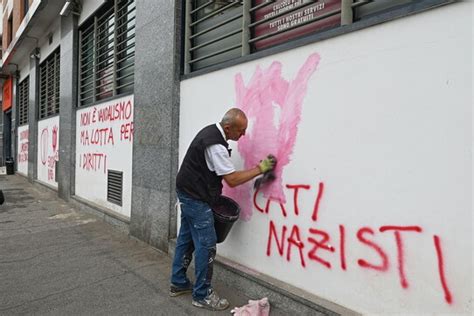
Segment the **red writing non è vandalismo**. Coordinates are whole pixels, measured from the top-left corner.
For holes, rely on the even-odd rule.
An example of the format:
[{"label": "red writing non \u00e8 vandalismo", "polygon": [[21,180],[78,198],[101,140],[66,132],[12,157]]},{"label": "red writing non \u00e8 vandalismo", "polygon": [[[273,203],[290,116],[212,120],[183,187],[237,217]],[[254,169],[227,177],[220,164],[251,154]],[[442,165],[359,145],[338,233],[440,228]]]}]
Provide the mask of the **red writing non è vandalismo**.
[{"label": "red writing non \u00e8 vandalismo", "polygon": [[132,103],[129,99],[128,101],[117,102],[117,103],[98,109],[95,107],[88,111],[80,114],[80,126],[86,126],[98,122],[104,122],[120,120],[127,120],[131,119],[133,112],[133,107]]}]

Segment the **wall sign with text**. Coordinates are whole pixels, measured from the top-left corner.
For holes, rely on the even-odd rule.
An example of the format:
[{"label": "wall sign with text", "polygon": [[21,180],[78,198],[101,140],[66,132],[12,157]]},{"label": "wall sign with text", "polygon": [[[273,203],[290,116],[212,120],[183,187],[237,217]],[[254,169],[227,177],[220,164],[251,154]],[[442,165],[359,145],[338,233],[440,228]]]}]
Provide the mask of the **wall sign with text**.
[{"label": "wall sign with text", "polygon": [[[265,21],[255,26],[253,30],[253,38],[275,33],[274,35],[255,42],[255,49],[262,49],[271,46],[283,43],[291,39],[320,30],[340,25],[340,13],[318,20],[319,17],[341,9],[341,0],[326,0],[322,1],[306,0],[279,0],[271,4],[256,10],[253,18],[253,22]],[[254,6],[262,4],[266,0],[258,0],[254,2]]]}]

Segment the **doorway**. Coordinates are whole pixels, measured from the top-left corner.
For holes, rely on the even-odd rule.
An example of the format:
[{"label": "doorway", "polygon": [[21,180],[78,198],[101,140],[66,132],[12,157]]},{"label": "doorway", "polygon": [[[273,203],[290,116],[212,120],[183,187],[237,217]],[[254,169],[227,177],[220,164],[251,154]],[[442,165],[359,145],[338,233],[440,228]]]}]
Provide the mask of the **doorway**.
[{"label": "doorway", "polygon": [[3,113],[3,160],[5,160],[9,158],[12,158],[12,136],[11,132],[12,122],[12,111],[11,109]]}]

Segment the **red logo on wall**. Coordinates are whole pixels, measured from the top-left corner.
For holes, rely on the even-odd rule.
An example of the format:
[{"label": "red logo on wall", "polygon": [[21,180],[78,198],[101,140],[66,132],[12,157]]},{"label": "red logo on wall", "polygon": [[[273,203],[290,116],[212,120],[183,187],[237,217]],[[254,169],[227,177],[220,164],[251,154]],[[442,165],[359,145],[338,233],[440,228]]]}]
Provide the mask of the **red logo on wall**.
[{"label": "red logo on wall", "polygon": [[48,135],[48,129],[46,128],[45,127],[42,131],[40,141],[40,149],[41,161],[43,165],[46,165],[47,161],[47,157],[48,153],[47,149]]},{"label": "red logo on wall", "polygon": [[3,111],[5,111],[9,110],[12,106],[12,78],[11,76],[4,82],[3,89],[3,102],[2,107]]},{"label": "red logo on wall", "polygon": [[54,126],[52,130],[52,144],[53,152],[55,152],[57,147],[58,141],[58,127],[56,126]]}]

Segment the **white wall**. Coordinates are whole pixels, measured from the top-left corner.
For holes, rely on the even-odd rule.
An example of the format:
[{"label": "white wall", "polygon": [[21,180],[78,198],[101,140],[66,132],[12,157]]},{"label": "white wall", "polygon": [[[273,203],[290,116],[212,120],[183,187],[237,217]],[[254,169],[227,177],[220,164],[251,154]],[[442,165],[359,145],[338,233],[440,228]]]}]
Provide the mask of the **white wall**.
[{"label": "white wall", "polygon": [[[26,12],[24,17],[23,17],[21,22],[15,34],[15,38],[18,39],[25,30],[31,19],[38,9],[42,1],[43,0],[34,0],[29,7],[27,12]],[[13,9],[13,5],[11,2],[11,6],[8,8],[11,10]],[[18,2],[17,7],[19,4]]]},{"label": "white wall", "polygon": [[28,172],[28,148],[29,140],[28,142],[29,127],[28,125],[18,126],[18,147],[17,145],[18,151],[18,156],[16,160],[17,164],[17,171],[23,175],[27,176]]},{"label": "white wall", "polygon": [[[60,45],[60,19],[59,17],[53,21],[48,30],[45,34],[44,37],[39,40],[40,54],[40,63],[47,59],[52,52]],[[49,42],[49,37],[50,33],[53,37],[53,40],[51,44]]]},{"label": "white wall", "polygon": [[5,7],[3,9],[7,11],[8,13],[8,15],[10,15],[13,9],[13,0],[8,0],[6,3]]},{"label": "white wall", "polygon": [[[131,187],[133,128],[133,110],[134,104],[133,95],[120,98],[77,111],[76,120],[76,175],[75,194],[94,203],[105,207],[130,218],[131,206]],[[123,189],[122,196],[123,200],[122,207],[107,201],[107,169],[123,172]]]},{"label": "white wall", "polygon": [[58,149],[59,145],[59,116],[56,116],[39,121],[38,122],[38,149],[37,174],[38,180],[52,187],[57,188],[58,185],[56,180],[55,167],[59,157]]},{"label": "white wall", "polygon": [[102,4],[106,1],[104,0],[84,0],[82,3],[82,9],[81,14],[79,18],[79,25],[80,25],[91,15],[98,9],[99,9]]},{"label": "white wall", "polygon": [[[365,314],[472,314],[472,162],[471,158],[472,80],[472,31],[470,2],[450,5],[320,42],[297,49],[183,81],[181,87],[180,132],[180,160],[198,129],[218,121],[226,110],[233,105],[245,107],[250,121],[249,133],[237,144],[233,143],[233,159],[238,167],[251,167],[268,152],[276,153],[280,160],[277,170],[279,177],[271,187],[258,194],[254,205],[251,184],[227,193],[239,201],[247,218],[236,223],[226,241],[218,246],[218,253],[259,273],[263,273],[336,303]],[[269,193],[283,196],[283,203],[269,201]],[[286,82],[290,83],[289,93],[283,94]],[[243,83],[239,90],[239,75]],[[276,70],[281,66],[281,76]]]},{"label": "white wall", "polygon": [[29,56],[28,59],[23,59],[20,63],[19,68],[20,72],[20,76],[18,82],[19,83],[20,83],[30,74]]}]

